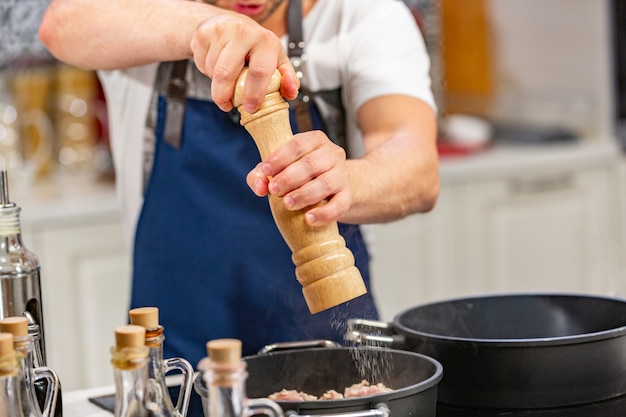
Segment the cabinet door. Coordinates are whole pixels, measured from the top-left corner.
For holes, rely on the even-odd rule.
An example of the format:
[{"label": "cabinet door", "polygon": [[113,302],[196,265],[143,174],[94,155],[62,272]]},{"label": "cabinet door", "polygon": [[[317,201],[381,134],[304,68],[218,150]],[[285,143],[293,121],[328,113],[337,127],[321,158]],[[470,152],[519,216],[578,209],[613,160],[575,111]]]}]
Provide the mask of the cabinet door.
[{"label": "cabinet door", "polygon": [[372,254],[372,279],[373,293],[376,298],[382,320],[390,320],[401,311],[421,303],[444,297],[455,291],[454,284],[448,277],[453,274],[453,265],[449,260],[454,257],[454,246],[449,245],[453,238],[456,227],[452,215],[456,195],[449,188],[442,186],[436,209],[426,214],[416,214],[392,223],[376,225],[372,227],[374,240],[371,250]]},{"label": "cabinet door", "polygon": [[519,178],[469,185],[465,189],[468,209],[464,220],[468,228],[465,244],[468,276],[476,292],[503,291],[565,291],[608,292],[612,290],[615,259],[616,202],[611,191],[615,185],[614,176],[608,169],[591,171]]},{"label": "cabinet door", "polygon": [[64,389],[68,390],[113,384],[113,372],[110,362],[110,347],[114,345],[114,328],[127,323],[130,287],[130,260],[117,217],[74,221],[66,227],[55,225],[36,232],[33,237],[41,265],[42,298],[48,366],[58,372]]}]

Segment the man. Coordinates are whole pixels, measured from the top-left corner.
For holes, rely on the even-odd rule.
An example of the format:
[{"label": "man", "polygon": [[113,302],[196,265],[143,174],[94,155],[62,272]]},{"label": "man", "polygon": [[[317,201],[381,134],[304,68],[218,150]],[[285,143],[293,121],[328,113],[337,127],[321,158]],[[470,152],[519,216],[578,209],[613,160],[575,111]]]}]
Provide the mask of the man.
[{"label": "man", "polygon": [[[305,220],[314,227],[336,221],[369,288],[368,249],[359,224],[391,221],[433,208],[438,192],[435,107],[430,89],[428,58],[419,31],[403,2],[392,0],[219,0],[206,3],[182,0],[144,0],[95,2],[82,0],[54,0],[40,28],[40,37],[56,57],[75,65],[99,70],[108,101],[113,151],[125,223],[134,244],[132,306],[158,305],[166,332],[165,355],[185,357],[194,363],[204,355],[204,341],[220,337],[235,337],[243,340],[244,354],[253,353],[265,344],[290,340],[322,338],[341,340],[342,322],[350,316],[377,318],[372,293],[316,315],[309,314],[294,276],[291,254],[275,226],[265,196],[269,193],[281,198],[287,210],[299,210],[326,200],[326,204],[306,210]],[[254,112],[262,101],[272,74],[277,68],[282,75],[281,94],[292,103],[293,139],[261,161],[254,143],[231,110],[235,80],[245,65],[250,69],[242,98],[245,111]]]}]

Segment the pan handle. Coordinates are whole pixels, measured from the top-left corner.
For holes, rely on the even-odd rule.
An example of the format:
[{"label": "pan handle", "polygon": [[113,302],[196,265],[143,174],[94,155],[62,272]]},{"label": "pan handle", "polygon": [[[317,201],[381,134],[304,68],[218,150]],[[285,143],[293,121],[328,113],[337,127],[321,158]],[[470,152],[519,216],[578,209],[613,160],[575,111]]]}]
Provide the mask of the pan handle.
[{"label": "pan handle", "polygon": [[265,346],[259,350],[258,354],[263,354],[276,351],[285,350],[289,350],[309,348],[316,347],[342,347],[339,343],[329,340],[307,340],[305,341],[281,342],[270,344]]},{"label": "pan handle", "polygon": [[249,416],[258,415],[262,415],[270,417],[285,417],[282,409],[277,403],[273,401],[268,399],[261,398],[259,399],[248,399]]},{"label": "pan handle", "polygon": [[405,345],[405,337],[396,333],[394,328],[391,323],[372,320],[360,319],[347,319],[347,329],[345,335],[346,340],[359,344],[369,346],[401,347]]},{"label": "pan handle", "polygon": [[285,413],[285,417],[349,417],[390,417],[390,411],[385,403],[379,403],[375,406],[376,408],[365,410],[346,413],[329,414],[315,415],[299,415],[296,411],[290,410]]}]

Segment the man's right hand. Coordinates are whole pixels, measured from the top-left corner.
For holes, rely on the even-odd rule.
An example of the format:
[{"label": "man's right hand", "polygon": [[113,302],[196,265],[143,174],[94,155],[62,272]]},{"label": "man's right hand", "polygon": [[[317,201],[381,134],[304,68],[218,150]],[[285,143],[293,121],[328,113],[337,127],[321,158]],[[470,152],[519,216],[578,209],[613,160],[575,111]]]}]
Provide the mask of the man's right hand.
[{"label": "man's right hand", "polygon": [[230,12],[224,12],[209,19],[200,24],[193,36],[190,45],[194,61],[199,70],[212,79],[212,99],[224,111],[231,111],[236,79],[247,64],[248,72],[242,98],[244,110],[254,114],[263,100],[272,75],[277,67],[281,74],[281,93],[288,101],[298,96],[299,80],[285,52],[281,41],[276,35],[245,16]]}]

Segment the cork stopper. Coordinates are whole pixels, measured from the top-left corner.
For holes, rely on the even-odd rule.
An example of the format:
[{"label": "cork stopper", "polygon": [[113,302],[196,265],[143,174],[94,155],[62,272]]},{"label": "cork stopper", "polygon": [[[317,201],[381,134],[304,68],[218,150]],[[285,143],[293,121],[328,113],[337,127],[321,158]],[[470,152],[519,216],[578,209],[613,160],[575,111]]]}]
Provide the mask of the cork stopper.
[{"label": "cork stopper", "polygon": [[28,336],[28,320],[24,317],[19,317],[7,317],[0,320],[0,332],[5,333],[11,333],[15,337],[24,337]]},{"label": "cork stopper", "polygon": [[145,344],[145,338],[146,330],[144,327],[136,325],[125,325],[115,328],[115,337],[116,345],[111,348],[112,357],[111,362],[115,368],[125,370],[136,369],[143,365],[148,356],[149,349]]},{"label": "cork stopper", "polygon": [[216,339],[211,341],[207,342],[207,353],[210,361],[217,365],[223,365],[229,367],[234,367],[238,366],[241,360],[242,350],[242,342],[237,339]]},{"label": "cork stopper", "polygon": [[115,333],[116,347],[119,351],[124,348],[139,348],[145,346],[145,328],[141,326],[135,325],[126,325],[115,328]]},{"label": "cork stopper", "polygon": [[159,312],[158,308],[154,307],[142,307],[138,308],[132,309],[129,311],[130,321],[131,325],[138,325],[143,327],[147,329],[157,329],[159,326]]},{"label": "cork stopper", "polygon": [[11,377],[16,375],[19,369],[16,352],[14,349],[14,341],[12,333],[0,333],[0,377]]},{"label": "cork stopper", "polygon": [[237,339],[216,339],[206,343],[208,358],[206,367],[205,380],[208,386],[214,386],[231,387],[238,383],[241,377],[241,371],[245,370],[245,363],[241,360],[242,350],[242,342]]},{"label": "cork stopper", "polygon": [[0,359],[8,356],[14,354],[13,339],[13,335],[10,333],[0,333]]}]

